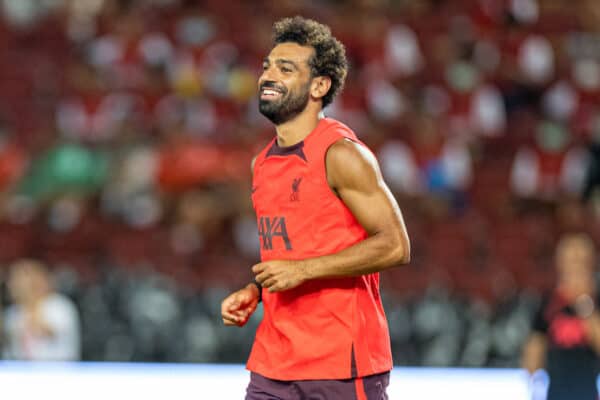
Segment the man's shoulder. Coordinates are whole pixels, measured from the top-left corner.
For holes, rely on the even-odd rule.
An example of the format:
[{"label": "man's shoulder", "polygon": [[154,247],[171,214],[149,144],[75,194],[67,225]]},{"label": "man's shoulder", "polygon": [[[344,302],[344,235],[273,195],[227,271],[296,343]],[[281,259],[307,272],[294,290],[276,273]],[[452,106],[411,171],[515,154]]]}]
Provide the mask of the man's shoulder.
[{"label": "man's shoulder", "polygon": [[332,135],[338,135],[341,137],[347,137],[352,139],[357,140],[357,137],[353,129],[344,123],[336,119],[328,117],[322,118],[323,128],[322,132]]},{"label": "man's shoulder", "polygon": [[347,138],[342,138],[331,145],[328,150],[326,156],[326,168],[328,181],[331,187],[336,188],[344,187],[351,188],[367,187],[374,183],[378,182],[380,175],[379,169],[376,158],[370,150],[361,143]]},{"label": "man's shoulder", "polygon": [[341,167],[352,167],[352,165],[347,163],[356,163],[361,164],[365,163],[370,164],[376,159],[368,147],[361,142],[347,137],[340,137],[339,139],[334,141],[329,147],[327,151],[327,162],[332,163],[339,162]]}]

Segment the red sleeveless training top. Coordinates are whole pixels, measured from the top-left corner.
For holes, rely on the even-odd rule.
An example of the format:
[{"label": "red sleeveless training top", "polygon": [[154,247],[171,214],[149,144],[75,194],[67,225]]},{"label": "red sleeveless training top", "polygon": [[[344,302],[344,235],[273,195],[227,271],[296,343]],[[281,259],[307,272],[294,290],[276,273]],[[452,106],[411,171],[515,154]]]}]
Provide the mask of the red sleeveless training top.
[{"label": "red sleeveless training top", "polygon": [[[263,290],[264,315],[257,331],[255,340],[247,365],[248,369],[269,378],[281,380],[346,379],[384,372],[393,368],[388,328],[379,293],[379,273],[357,277],[313,280],[288,291],[273,293]],[[367,234],[346,206],[329,187],[326,175],[325,158],[328,148],[336,141],[347,138],[360,143],[353,132],[346,126],[331,118],[323,118],[305,140],[293,146],[282,148],[277,146],[275,138],[257,157],[254,166],[252,198],[257,217],[261,247],[261,257],[263,261],[278,259],[291,260],[303,259],[336,253],[366,238]]]}]

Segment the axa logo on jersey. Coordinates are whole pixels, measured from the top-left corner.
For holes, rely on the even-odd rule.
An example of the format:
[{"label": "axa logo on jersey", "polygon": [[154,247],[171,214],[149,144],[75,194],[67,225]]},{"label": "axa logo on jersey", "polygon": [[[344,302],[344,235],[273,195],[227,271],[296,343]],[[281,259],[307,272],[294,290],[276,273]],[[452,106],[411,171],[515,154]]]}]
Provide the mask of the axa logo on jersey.
[{"label": "axa logo on jersey", "polygon": [[274,238],[281,237],[281,241],[287,251],[292,250],[292,245],[287,230],[285,217],[281,216],[260,216],[258,223],[258,233],[262,243],[263,250],[273,250],[274,246]]}]

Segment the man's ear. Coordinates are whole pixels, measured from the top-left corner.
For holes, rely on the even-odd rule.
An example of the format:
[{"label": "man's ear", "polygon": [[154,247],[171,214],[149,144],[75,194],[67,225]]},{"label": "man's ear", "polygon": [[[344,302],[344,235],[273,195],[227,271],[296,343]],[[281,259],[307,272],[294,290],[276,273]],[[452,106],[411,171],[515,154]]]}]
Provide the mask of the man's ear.
[{"label": "man's ear", "polygon": [[313,79],[311,86],[311,96],[316,99],[320,99],[324,97],[328,92],[331,87],[331,79],[326,76],[318,76]]}]

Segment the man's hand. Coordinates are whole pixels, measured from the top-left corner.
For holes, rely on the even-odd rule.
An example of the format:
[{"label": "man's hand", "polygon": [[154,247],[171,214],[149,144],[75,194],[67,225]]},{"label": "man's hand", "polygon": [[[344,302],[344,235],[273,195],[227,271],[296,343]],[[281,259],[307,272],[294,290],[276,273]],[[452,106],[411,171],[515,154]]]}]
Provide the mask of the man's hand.
[{"label": "man's hand", "polygon": [[255,275],[256,281],[260,283],[262,287],[269,290],[269,292],[276,292],[288,290],[297,287],[309,279],[305,268],[301,261],[273,260],[259,263],[253,266],[252,270]]},{"label": "man's hand", "polygon": [[252,283],[244,288],[233,293],[222,301],[221,308],[223,323],[228,326],[244,326],[252,314],[256,309],[259,298],[258,288]]}]

